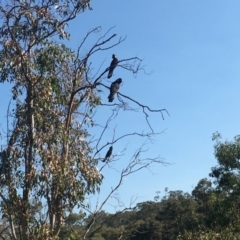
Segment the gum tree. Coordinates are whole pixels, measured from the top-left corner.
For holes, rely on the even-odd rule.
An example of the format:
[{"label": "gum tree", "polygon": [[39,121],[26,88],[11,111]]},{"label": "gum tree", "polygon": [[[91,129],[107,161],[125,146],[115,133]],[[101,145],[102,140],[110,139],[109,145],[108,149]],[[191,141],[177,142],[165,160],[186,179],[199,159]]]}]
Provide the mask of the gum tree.
[{"label": "gum tree", "polygon": [[[106,119],[106,124],[99,136],[95,136],[95,142],[90,137],[89,129],[97,126],[94,117],[94,111],[103,106],[102,99],[102,91],[111,89],[102,81],[107,75],[109,67],[102,71],[94,73],[91,61],[93,54],[112,48],[121,43],[124,39],[117,39],[116,34],[111,35],[109,31],[103,35],[85,52],[85,45],[90,35],[100,31],[99,27],[88,32],[75,52],[65,45],[63,41],[59,44],[60,40],[69,39],[71,35],[65,30],[68,23],[86,10],[91,9],[89,1],[72,0],[67,2],[63,1],[43,0],[36,2],[32,0],[21,1],[14,0],[1,4],[0,11],[1,16],[0,41],[0,82],[10,82],[12,89],[12,98],[9,105],[7,116],[6,143],[2,147],[0,158],[0,190],[2,218],[8,223],[6,228],[1,233],[2,239],[56,239],[67,215],[76,207],[87,209],[83,203],[86,194],[94,194],[100,190],[103,176],[97,167],[100,155],[104,155],[109,146],[132,135],[149,138],[155,134],[148,120],[149,113],[158,112],[163,116],[165,109],[153,110],[149,107],[119,92],[114,96],[118,99],[117,103],[108,104],[114,108],[111,116]],[[111,121],[117,116],[119,109],[133,109],[128,103],[134,104],[141,108],[150,130],[148,134],[133,132],[114,139],[110,143],[102,144],[102,139]],[[100,207],[92,215],[92,220],[83,237],[87,238],[88,232],[105,203],[119,187],[126,176],[147,167],[154,162],[163,163],[159,157],[143,159],[139,158],[143,149],[140,148],[121,172],[118,184],[114,187]],[[117,65],[136,74],[141,68],[139,58],[120,59]],[[107,162],[102,168],[107,166]]]}]

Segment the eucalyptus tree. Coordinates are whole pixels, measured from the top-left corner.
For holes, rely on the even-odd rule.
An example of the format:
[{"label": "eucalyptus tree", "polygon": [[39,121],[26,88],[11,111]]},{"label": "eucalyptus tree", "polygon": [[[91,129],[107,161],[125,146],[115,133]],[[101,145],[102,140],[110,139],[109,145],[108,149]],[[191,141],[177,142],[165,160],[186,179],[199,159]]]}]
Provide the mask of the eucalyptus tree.
[{"label": "eucalyptus tree", "polygon": [[[84,45],[90,35],[100,31],[99,27],[87,32],[76,51],[71,50],[62,40],[71,38],[66,28],[68,23],[86,10],[91,9],[90,1],[76,0],[67,1],[55,0],[12,0],[1,4],[0,9],[1,22],[0,33],[0,82],[10,82],[12,89],[12,98],[8,108],[7,117],[6,142],[2,147],[0,158],[0,192],[2,217],[8,222],[8,233],[1,237],[8,236],[12,239],[57,239],[61,228],[68,213],[71,213],[74,207],[85,208],[84,201],[86,195],[95,193],[100,189],[103,177],[97,166],[99,160],[99,154],[103,154],[107,147],[131,135],[150,138],[154,132],[148,120],[149,112],[158,112],[163,116],[165,109],[153,110],[149,107],[117,91],[118,102],[111,105],[118,109],[132,109],[126,101],[136,104],[142,111],[150,128],[150,132],[145,134],[134,132],[125,135],[100,146],[100,141],[116,111],[107,119],[105,127],[95,142],[90,139],[89,129],[97,125],[94,119],[93,110],[103,106],[102,99],[102,93],[103,89],[109,92],[111,88],[102,82],[107,77],[109,66],[101,72],[93,72],[91,59],[94,54],[111,48],[121,43],[124,39],[120,38],[116,40],[116,34],[111,35],[109,31],[101,36],[87,51]],[[119,182],[112,190],[100,207],[93,215],[92,221],[82,238],[87,238],[88,232],[105,203],[121,184],[125,176],[147,167],[153,162],[162,163],[161,159],[157,158],[140,159],[141,148],[121,172]],[[141,69],[141,61],[138,57],[118,60],[118,66],[135,73]]]}]

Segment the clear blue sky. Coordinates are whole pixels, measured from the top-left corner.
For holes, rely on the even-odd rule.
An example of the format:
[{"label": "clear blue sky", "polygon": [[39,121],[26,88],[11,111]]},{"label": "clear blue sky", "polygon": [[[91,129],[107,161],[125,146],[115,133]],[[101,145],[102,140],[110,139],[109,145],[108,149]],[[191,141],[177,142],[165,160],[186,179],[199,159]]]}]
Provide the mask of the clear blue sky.
[{"label": "clear blue sky", "polygon": [[[94,59],[93,65],[96,70],[104,60],[102,71],[106,68],[111,60],[111,54],[115,53],[120,59],[136,56],[143,58],[146,71],[152,74],[148,75],[141,73],[135,78],[129,73],[120,68],[117,68],[112,79],[122,77],[123,81],[120,91],[124,94],[129,95],[142,103],[150,106],[154,109],[166,108],[170,112],[170,117],[166,116],[164,122],[158,114],[151,114],[150,121],[157,132],[165,130],[163,134],[156,137],[156,143],[147,145],[148,152],[146,156],[153,157],[158,155],[174,165],[166,167],[159,165],[154,165],[150,171],[144,170],[126,179],[118,192],[123,203],[128,206],[131,198],[138,197],[137,202],[152,200],[157,190],[163,193],[166,186],[171,190],[180,190],[191,192],[201,178],[207,177],[211,167],[217,164],[213,154],[213,143],[211,139],[212,133],[219,131],[226,138],[230,140],[239,133],[240,117],[240,93],[240,1],[210,0],[140,0],[100,0],[92,0],[93,11],[87,11],[69,24],[71,40],[68,44],[75,49],[87,31],[97,26],[102,26],[102,34],[114,25],[115,27],[112,33],[117,33],[119,37],[127,35],[127,40],[113,50],[100,53]],[[114,145],[114,154],[120,153],[127,145],[128,149],[115,165],[116,170],[107,168],[103,171],[105,177],[98,201],[102,201],[116,180],[118,173],[126,164],[136,148],[143,143],[142,139],[135,138],[122,141]],[[133,130],[149,130],[141,113],[121,112],[117,119],[111,126],[102,144],[111,141],[113,127],[117,126],[116,135]],[[105,109],[101,109],[96,116],[98,121],[103,123],[108,113]],[[93,209],[96,200],[94,196],[90,201]],[[114,210],[109,204],[104,208],[108,211]],[[116,203],[113,198],[110,202],[114,206]],[[5,112],[1,109],[1,115],[6,116]],[[108,92],[104,92],[105,96],[107,102]],[[2,93],[1,99],[7,97]],[[106,80],[106,85],[111,83]],[[3,117],[2,122],[7,121]],[[103,163],[99,163],[100,168]]]}]

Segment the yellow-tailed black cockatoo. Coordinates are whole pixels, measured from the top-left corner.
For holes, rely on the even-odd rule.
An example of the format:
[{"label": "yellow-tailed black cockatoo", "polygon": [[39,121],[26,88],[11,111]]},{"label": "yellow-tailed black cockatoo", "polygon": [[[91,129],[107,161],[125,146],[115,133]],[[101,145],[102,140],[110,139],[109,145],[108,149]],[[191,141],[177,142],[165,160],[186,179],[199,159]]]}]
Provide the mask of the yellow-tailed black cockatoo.
[{"label": "yellow-tailed black cockatoo", "polygon": [[105,157],[103,161],[104,162],[109,159],[112,153],[113,147],[111,146],[107,152]]},{"label": "yellow-tailed black cockatoo", "polygon": [[111,102],[114,100],[114,96],[118,91],[120,87],[121,82],[122,84],[122,80],[123,79],[119,78],[117,80],[112,83],[110,89],[110,93],[108,97],[110,103]]},{"label": "yellow-tailed black cockatoo", "polygon": [[113,59],[110,65],[108,74],[108,78],[111,78],[112,77],[113,71],[117,65],[118,64],[118,60],[116,56],[116,55],[113,54],[112,57]]}]

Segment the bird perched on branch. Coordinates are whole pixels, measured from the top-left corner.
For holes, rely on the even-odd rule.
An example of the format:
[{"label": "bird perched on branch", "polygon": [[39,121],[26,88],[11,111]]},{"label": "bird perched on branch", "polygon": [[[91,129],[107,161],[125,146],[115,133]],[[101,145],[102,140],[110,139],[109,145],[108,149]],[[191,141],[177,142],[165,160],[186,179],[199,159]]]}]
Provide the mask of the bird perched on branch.
[{"label": "bird perched on branch", "polygon": [[114,96],[118,91],[120,87],[121,82],[122,84],[122,80],[123,79],[119,78],[117,80],[112,83],[110,89],[110,93],[108,97],[110,103],[111,102],[114,100]]},{"label": "bird perched on branch", "polygon": [[113,71],[117,65],[118,64],[118,60],[115,54],[113,54],[112,57],[113,59],[110,65],[108,74],[108,78],[111,78],[113,73]]},{"label": "bird perched on branch", "polygon": [[109,159],[112,153],[113,147],[111,146],[107,152],[105,157],[103,161],[104,162]]}]

